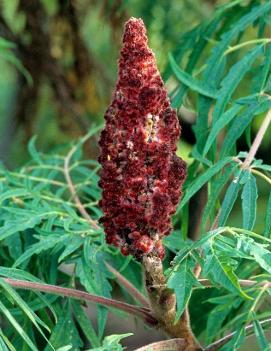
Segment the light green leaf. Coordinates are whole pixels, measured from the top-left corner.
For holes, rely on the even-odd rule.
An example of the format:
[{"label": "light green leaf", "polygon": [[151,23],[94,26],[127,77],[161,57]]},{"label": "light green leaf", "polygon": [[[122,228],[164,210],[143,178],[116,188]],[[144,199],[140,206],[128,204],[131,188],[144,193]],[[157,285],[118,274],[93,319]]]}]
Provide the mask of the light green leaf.
[{"label": "light green leaf", "polygon": [[29,195],[29,191],[26,189],[13,189],[5,192],[0,195],[0,204],[1,204],[6,200],[15,197],[21,197]]},{"label": "light green leaf", "polygon": [[25,261],[35,254],[38,254],[49,249],[54,247],[58,244],[64,241],[68,236],[68,235],[59,236],[53,235],[52,236],[40,240],[38,243],[34,244],[29,248],[17,259],[13,265],[14,268],[20,265]]},{"label": "light green leaf", "polygon": [[50,332],[50,328],[36,315],[15,290],[13,290],[11,286],[8,284],[2,279],[0,279],[0,285],[19,307],[25,314],[34,325],[42,336],[48,341],[45,335],[40,327],[40,325],[48,331]]},{"label": "light green leaf", "polygon": [[244,185],[241,197],[242,201],[243,223],[244,230],[245,229],[251,230],[253,229],[256,218],[257,198],[258,196],[256,180],[254,176],[249,172],[249,179]]},{"label": "light green leaf", "polygon": [[130,336],[134,334],[131,333],[126,333],[128,334],[121,334],[119,335],[115,334],[105,337],[105,339],[103,341],[103,345],[100,347],[92,349],[86,350],[89,351],[110,351],[108,350],[117,351],[122,351],[123,349],[123,348],[120,343],[120,342],[122,339]]},{"label": "light green leaf", "polygon": [[92,347],[98,347],[100,344],[99,338],[98,338],[90,320],[89,316],[87,316],[84,310],[78,301],[72,301],[72,304],[74,312],[74,316],[76,319],[82,330],[89,341],[91,343]]},{"label": "light green leaf", "polygon": [[241,296],[246,299],[251,299],[241,288],[238,278],[235,274],[233,269],[231,265],[227,262],[227,258],[218,256],[213,246],[213,240],[210,240],[206,246],[210,252],[207,256],[203,272],[203,274],[208,276],[213,282],[218,284],[230,291]]},{"label": "light green leaf", "polygon": [[0,300],[0,310],[3,314],[9,321],[13,327],[14,327],[18,334],[19,335],[20,335],[30,348],[33,351],[39,351],[34,344],[30,338],[25,332],[21,326],[12,315],[9,310],[5,307],[3,303]]},{"label": "light green leaf", "polygon": [[226,192],[224,199],[222,203],[220,212],[219,217],[219,226],[224,226],[234,205],[236,200],[238,196],[238,194],[240,187],[239,178],[237,175],[231,183]]},{"label": "light green leaf", "polygon": [[256,261],[259,265],[269,273],[271,274],[271,253],[270,251],[266,249],[266,245],[260,244],[256,242],[251,238],[250,238],[245,235],[238,235],[238,237],[237,246],[238,250],[242,251],[246,254],[250,255],[252,259]]},{"label": "light green leaf", "polygon": [[170,276],[167,283],[168,288],[173,289],[176,295],[177,307],[176,315],[175,320],[178,320],[181,316],[191,296],[192,292],[192,288],[195,286],[199,287],[203,287],[198,281],[195,277],[191,270],[193,268],[193,264],[187,259],[179,265],[179,269],[172,274]]}]

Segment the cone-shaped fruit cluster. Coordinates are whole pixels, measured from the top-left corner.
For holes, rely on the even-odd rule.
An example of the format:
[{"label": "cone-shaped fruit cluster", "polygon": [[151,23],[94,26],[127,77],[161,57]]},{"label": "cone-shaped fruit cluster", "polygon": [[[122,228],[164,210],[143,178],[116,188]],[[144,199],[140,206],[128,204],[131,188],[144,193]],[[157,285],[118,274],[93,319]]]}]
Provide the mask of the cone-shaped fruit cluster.
[{"label": "cone-shaped fruit cluster", "polygon": [[100,220],[104,226],[107,242],[121,248],[123,255],[131,254],[139,259],[145,254],[151,254],[163,258],[164,250],[161,239],[171,231],[171,216],[175,212],[181,193],[181,189],[186,173],[185,163],[176,156],[176,146],[180,133],[180,129],[176,111],[172,109],[162,80],[157,68],[154,53],[148,48],[145,25],[141,19],[132,18],[126,23],[123,39],[123,47],[121,51],[119,63],[119,75],[112,102],[105,114],[106,125],[101,134],[100,143],[101,152],[99,160],[102,166],[100,185],[103,191],[100,203],[104,215]]}]

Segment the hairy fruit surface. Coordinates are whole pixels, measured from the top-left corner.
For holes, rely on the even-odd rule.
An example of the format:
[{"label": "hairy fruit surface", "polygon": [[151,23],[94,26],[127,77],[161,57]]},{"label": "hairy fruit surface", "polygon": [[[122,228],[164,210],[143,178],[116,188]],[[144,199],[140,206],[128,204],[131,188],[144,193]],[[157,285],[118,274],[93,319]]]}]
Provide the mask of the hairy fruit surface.
[{"label": "hairy fruit surface", "polygon": [[180,129],[176,111],[171,108],[167,93],[157,67],[154,53],[148,48],[145,25],[141,19],[131,18],[125,25],[123,40],[123,47],[120,54],[118,80],[114,93],[113,100],[105,114],[106,125],[101,134],[99,145],[101,150],[99,160],[102,166],[100,185],[102,189],[102,197],[100,205],[105,215],[99,220],[104,226],[106,237],[108,243],[121,248],[121,252],[125,255],[131,254],[139,259],[144,255],[149,254],[164,258],[164,250],[161,239],[171,231],[171,216],[175,211],[181,195],[181,190],[186,174],[186,165],[176,154],[176,144],[180,135]]}]

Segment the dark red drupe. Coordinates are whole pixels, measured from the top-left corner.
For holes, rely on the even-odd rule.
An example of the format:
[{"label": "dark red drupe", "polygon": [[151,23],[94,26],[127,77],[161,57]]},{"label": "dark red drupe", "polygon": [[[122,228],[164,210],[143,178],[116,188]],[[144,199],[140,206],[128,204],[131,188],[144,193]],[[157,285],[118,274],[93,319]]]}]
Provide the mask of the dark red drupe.
[{"label": "dark red drupe", "polygon": [[99,160],[102,166],[100,185],[103,191],[100,203],[104,215],[100,220],[104,226],[107,242],[121,248],[123,255],[131,254],[139,259],[145,254],[151,254],[164,258],[164,250],[161,239],[171,231],[171,217],[177,207],[186,173],[185,163],[176,154],[176,144],[180,135],[180,128],[175,109],[171,108],[163,82],[157,68],[154,53],[148,48],[145,25],[141,19],[131,18],[125,25],[122,48],[119,63],[119,75],[112,102],[105,114],[106,125],[101,134],[100,143],[101,152]]}]

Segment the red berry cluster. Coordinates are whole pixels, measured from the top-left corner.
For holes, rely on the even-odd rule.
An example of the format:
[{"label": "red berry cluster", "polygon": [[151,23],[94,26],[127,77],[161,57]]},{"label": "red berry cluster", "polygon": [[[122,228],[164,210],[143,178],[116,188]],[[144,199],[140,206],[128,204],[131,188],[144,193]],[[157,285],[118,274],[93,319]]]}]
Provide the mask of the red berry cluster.
[{"label": "red berry cluster", "polygon": [[132,18],[126,23],[123,39],[123,47],[121,51],[119,63],[119,75],[112,102],[105,114],[106,126],[102,132],[99,144],[101,149],[99,160],[102,166],[100,185],[103,191],[100,205],[104,213],[100,221],[104,226],[107,242],[121,248],[121,252],[125,255],[131,254],[139,259],[145,254],[151,254],[163,258],[165,254],[161,239],[171,231],[171,216],[175,212],[181,193],[181,189],[186,173],[186,167],[184,162],[176,156],[176,144],[180,134],[180,129],[176,113],[171,107],[163,82],[157,68],[154,53],[148,48],[145,25],[141,19]]}]

